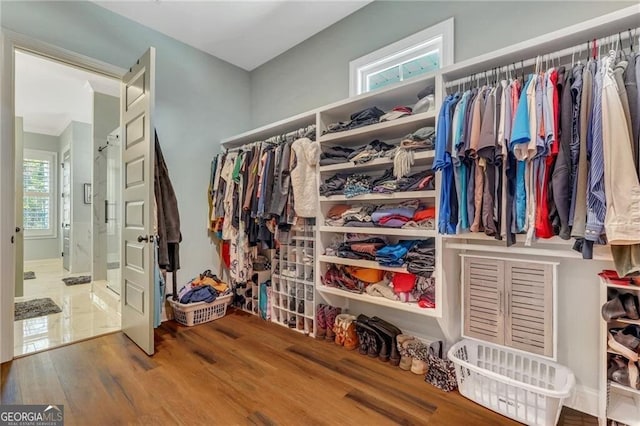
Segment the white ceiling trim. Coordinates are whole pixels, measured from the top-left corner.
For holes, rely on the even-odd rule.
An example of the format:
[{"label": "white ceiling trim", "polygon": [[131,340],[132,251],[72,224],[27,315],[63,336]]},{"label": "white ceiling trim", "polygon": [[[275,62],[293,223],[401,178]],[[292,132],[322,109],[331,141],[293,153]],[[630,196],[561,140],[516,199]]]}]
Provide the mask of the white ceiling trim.
[{"label": "white ceiling trim", "polygon": [[270,0],[248,1],[173,1],[161,0],[130,1],[94,1],[100,6],[249,71],[265,63],[356,11],[373,0],[296,1]]}]

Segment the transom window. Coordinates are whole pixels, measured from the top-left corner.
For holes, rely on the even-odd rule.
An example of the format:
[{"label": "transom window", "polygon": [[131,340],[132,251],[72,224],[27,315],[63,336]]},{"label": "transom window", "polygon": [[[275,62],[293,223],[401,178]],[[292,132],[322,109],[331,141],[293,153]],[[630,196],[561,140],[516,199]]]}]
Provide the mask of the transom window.
[{"label": "transom window", "polygon": [[23,163],[23,227],[25,231],[25,237],[56,237],[55,204],[55,175],[56,153],[51,152],[25,149]]},{"label": "transom window", "polygon": [[391,84],[407,80],[436,70],[453,63],[453,18],[447,20],[355,60],[350,62],[350,95],[353,96],[382,88]]}]

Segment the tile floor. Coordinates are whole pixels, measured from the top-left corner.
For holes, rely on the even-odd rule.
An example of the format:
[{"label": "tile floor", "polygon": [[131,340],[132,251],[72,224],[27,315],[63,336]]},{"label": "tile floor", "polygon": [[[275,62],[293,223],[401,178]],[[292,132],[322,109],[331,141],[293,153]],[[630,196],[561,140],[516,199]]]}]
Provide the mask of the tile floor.
[{"label": "tile floor", "polygon": [[71,275],[62,268],[62,259],[49,259],[51,260],[25,261],[24,271],[35,271],[36,279],[24,281],[24,297],[15,298],[17,302],[45,297],[49,297],[62,309],[61,313],[18,321],[14,322],[14,357],[58,346],[64,344],[120,330],[120,297],[109,289],[106,281],[95,281],[89,284],[66,286],[60,279]]}]

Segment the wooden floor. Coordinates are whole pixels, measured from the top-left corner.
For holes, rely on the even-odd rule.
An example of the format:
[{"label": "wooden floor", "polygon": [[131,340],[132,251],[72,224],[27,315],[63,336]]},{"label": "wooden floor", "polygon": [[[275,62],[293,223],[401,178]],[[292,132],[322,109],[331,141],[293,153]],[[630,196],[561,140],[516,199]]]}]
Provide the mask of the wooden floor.
[{"label": "wooden floor", "polygon": [[[2,365],[1,404],[31,403],[65,404],[66,425],[140,424],[229,425],[374,425],[409,424],[450,425],[510,425],[515,423],[467,400],[456,392],[445,393],[425,383],[421,377],[323,341],[317,341],[242,313],[231,312],[226,317],[211,323],[189,328],[167,321],[156,332],[156,354],[149,358],[120,332],[21,358]],[[560,424],[575,425],[597,424],[594,419],[566,409]]]}]

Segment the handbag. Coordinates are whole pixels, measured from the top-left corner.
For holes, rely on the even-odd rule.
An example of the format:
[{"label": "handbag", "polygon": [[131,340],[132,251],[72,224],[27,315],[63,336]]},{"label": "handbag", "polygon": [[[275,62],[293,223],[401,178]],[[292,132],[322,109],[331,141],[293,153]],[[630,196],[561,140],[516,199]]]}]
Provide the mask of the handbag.
[{"label": "handbag", "polygon": [[443,357],[443,341],[432,342],[429,348],[428,355],[428,369],[425,377],[425,381],[442,390],[448,392],[457,389],[457,382],[455,372],[455,368],[453,362],[447,359],[445,354]]}]

